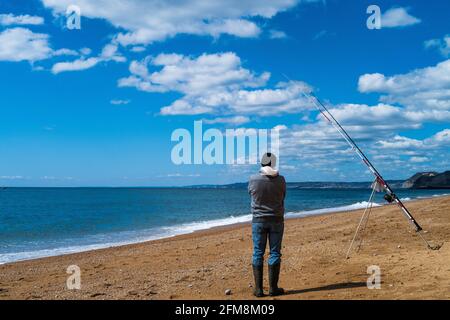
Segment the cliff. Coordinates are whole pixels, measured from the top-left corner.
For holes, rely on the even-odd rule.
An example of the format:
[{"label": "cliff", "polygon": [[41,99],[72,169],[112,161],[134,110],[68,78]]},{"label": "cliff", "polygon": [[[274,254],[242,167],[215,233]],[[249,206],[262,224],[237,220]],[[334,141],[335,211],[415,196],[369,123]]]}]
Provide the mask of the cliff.
[{"label": "cliff", "polygon": [[442,173],[432,172],[427,172],[417,173],[413,176],[405,181],[403,184],[403,188],[422,189],[450,189],[450,170]]}]

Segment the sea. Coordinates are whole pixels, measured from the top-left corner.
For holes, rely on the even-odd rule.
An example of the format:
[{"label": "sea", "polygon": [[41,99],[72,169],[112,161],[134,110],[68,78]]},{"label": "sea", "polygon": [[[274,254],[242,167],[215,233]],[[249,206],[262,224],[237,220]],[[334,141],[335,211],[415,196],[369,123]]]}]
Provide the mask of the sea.
[{"label": "sea", "polygon": [[[59,255],[171,237],[216,227],[252,221],[249,210],[250,200],[246,188],[206,187],[196,188],[5,188],[0,190],[0,264],[23,260]],[[288,188],[285,204],[286,210],[286,218],[290,218],[360,209],[365,207],[371,192],[369,188],[296,188]],[[448,195],[449,190],[421,190],[397,189],[397,195],[405,201]],[[377,194],[376,205],[384,205],[382,194]]]}]

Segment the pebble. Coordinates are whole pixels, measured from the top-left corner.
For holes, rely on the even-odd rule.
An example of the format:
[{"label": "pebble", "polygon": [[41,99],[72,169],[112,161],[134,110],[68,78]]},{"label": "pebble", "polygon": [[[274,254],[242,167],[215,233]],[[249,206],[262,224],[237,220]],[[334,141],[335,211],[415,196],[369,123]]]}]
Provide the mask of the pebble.
[{"label": "pebble", "polygon": [[401,245],[398,245],[397,248],[400,249],[401,247]]},{"label": "pebble", "polygon": [[226,289],[225,291],[225,295],[231,295],[232,292],[231,289]]}]

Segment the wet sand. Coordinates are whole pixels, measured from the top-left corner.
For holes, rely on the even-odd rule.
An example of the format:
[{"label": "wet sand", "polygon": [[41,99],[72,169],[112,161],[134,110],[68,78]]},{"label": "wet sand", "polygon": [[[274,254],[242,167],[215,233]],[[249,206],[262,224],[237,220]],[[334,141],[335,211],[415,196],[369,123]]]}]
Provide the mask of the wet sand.
[{"label": "wet sand", "polygon": [[[280,284],[288,293],[275,299],[450,299],[450,196],[410,202],[406,204],[424,229],[423,235],[435,243],[445,242],[439,251],[430,251],[415,233],[396,206],[390,205],[374,209],[365,232],[361,251],[352,253],[350,260],[345,258],[345,254],[362,213],[361,210],[286,220]],[[250,224],[242,224],[179,236],[172,238],[112,248],[0,265],[0,299],[252,299],[251,246],[251,233]],[[66,270],[69,265],[78,265],[81,270],[81,290],[68,290],[66,286],[67,275]],[[381,289],[368,290],[367,285],[367,267],[377,265],[381,270]],[[267,291],[267,269],[265,269],[265,287]],[[231,295],[224,295],[227,289],[231,290]]]}]

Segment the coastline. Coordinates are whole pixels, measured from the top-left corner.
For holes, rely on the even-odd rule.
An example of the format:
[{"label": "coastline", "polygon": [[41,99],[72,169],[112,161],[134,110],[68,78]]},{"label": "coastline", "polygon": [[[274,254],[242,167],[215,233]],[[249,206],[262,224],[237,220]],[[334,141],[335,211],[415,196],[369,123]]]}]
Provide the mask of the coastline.
[{"label": "coastline", "polygon": [[[251,243],[249,222],[221,226],[167,238],[95,250],[10,263],[0,265],[0,299],[224,299],[252,299],[251,288],[252,278],[250,269]],[[362,250],[346,261],[344,256],[362,210],[318,214],[304,217],[286,219],[283,265],[280,283],[291,293],[280,298],[298,299],[309,298],[339,299],[343,298],[358,299],[449,298],[450,279],[449,274],[450,248],[446,245],[438,251],[428,251],[412,231],[399,210],[393,206],[375,207],[367,229]],[[410,201],[408,205],[431,239],[446,242],[450,240],[450,196]],[[386,274],[382,290],[368,290],[365,285],[367,266],[378,264]],[[82,290],[67,290],[65,286],[68,275],[65,271],[69,265],[78,265],[82,272]],[[232,289],[232,295],[226,297],[223,293],[225,289]],[[412,291],[408,286],[420,286],[420,290]],[[441,285],[429,287],[440,278]],[[416,281],[406,284],[413,275]],[[431,266],[435,271],[425,270]],[[417,277],[422,280],[418,284]],[[404,270],[398,269],[402,265]]]},{"label": "coastline", "polygon": [[[89,235],[86,237],[96,239],[91,243],[82,244],[84,239],[70,239],[74,245],[70,245],[70,240],[65,246],[29,251],[23,251],[0,254],[0,265],[17,262],[77,253],[123,246],[176,237],[182,235],[200,232],[211,229],[219,228],[236,225],[250,223],[252,218],[251,214],[231,216],[209,220],[193,221],[171,226],[164,226],[153,229],[147,229],[132,231],[121,231],[114,234],[107,234]],[[367,201],[353,203],[349,205],[344,205],[333,207],[328,207],[298,211],[285,212],[285,220],[315,215],[329,214],[343,212],[353,211],[366,208]],[[448,196],[448,194],[436,194],[431,196],[414,198],[412,200],[425,199],[430,199],[437,197]],[[410,202],[411,198],[407,197],[400,200]],[[387,204],[382,204],[374,203],[374,207],[382,206]],[[94,238],[102,239],[102,242],[98,242],[99,240]]]}]

